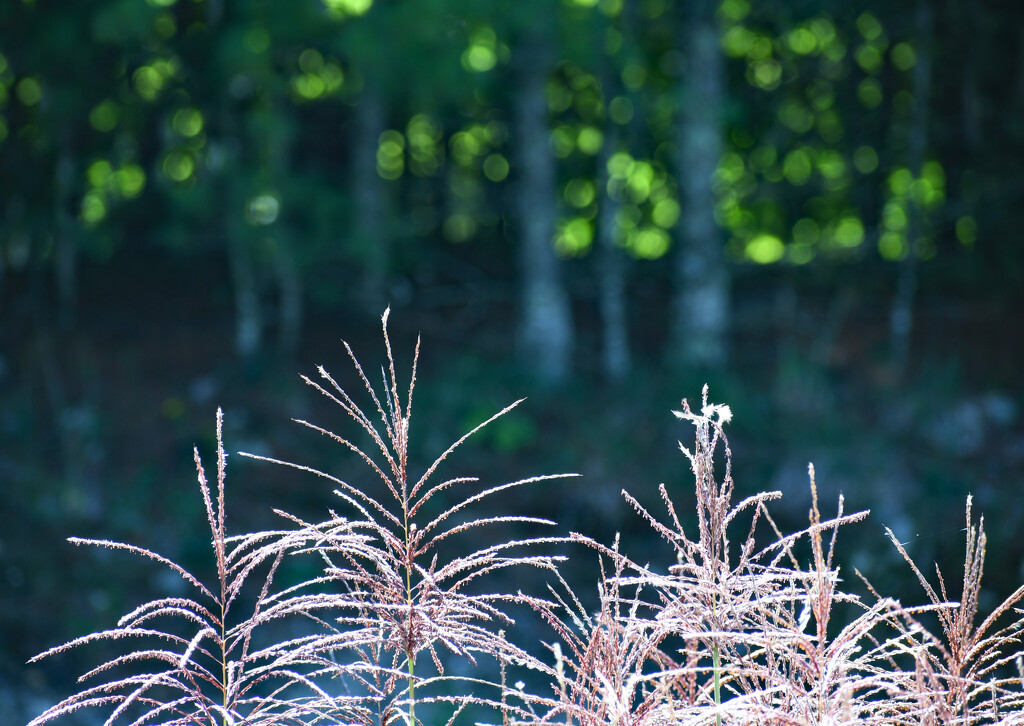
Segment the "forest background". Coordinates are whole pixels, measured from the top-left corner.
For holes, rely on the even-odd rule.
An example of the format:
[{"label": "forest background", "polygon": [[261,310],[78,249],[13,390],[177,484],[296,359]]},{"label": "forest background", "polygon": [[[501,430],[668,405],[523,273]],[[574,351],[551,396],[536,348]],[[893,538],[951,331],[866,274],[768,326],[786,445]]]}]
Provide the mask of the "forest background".
[{"label": "forest background", "polygon": [[[398,361],[410,360],[417,332],[425,337],[412,448],[428,461],[455,436],[524,394],[531,400],[467,445],[461,463],[488,482],[567,469],[584,475],[516,502],[519,508],[607,541],[615,531],[642,533],[618,494],[691,485],[669,410],[709,381],[713,399],[733,407],[732,439],[739,493],[781,489],[781,519],[803,525],[809,503],[805,464],[813,459],[825,500],[843,491],[853,507],[874,510],[848,558],[884,586],[917,588],[882,533],[890,525],[919,561],[957,567],[965,495],[972,491],[991,533],[987,598],[1000,599],[1024,578],[1022,382],[1024,278],[1024,6],[1010,0],[915,0],[897,3],[820,0],[114,0],[10,0],[0,6],[0,662],[0,713],[34,715],[82,669],[76,660],[27,669],[27,658],[57,642],[101,627],[163,585],[145,566],[70,548],[69,534],[137,542],[186,563],[201,562],[207,545],[189,448],[212,451],[215,407],[225,407],[227,446],[310,463],[343,476],[356,464],[288,419],[336,420],[297,378],[318,365],[345,371],[344,337],[366,361],[379,352],[379,315],[390,303]],[[272,506],[321,514],[332,502],[321,484],[234,459],[232,520],[239,530],[266,526]]]}]

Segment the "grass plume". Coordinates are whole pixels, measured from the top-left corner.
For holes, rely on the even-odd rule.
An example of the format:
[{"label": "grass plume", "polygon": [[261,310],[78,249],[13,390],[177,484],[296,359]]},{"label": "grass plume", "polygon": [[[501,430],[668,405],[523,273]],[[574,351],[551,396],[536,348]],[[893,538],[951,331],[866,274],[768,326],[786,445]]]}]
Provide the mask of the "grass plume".
[{"label": "grass plume", "polygon": [[[755,493],[734,503],[732,456],[725,428],[732,414],[728,406],[710,403],[706,386],[697,412],[684,400],[676,416],[694,428],[693,445],[679,444],[694,477],[693,520],[680,515],[682,496],[660,485],[660,514],[624,490],[624,501],[672,551],[664,563],[637,559],[617,537],[609,546],[575,533],[508,538],[508,528],[549,529],[556,523],[516,512],[478,513],[517,489],[570,475],[532,476],[502,484],[482,484],[472,476],[439,477],[443,465],[468,438],[521,403],[514,402],[456,440],[415,475],[410,453],[419,340],[407,385],[399,385],[385,313],[381,321],[386,360],[375,385],[346,343],[358,391],[352,394],[322,367],[307,383],[337,406],[364,441],[309,420],[298,423],[335,442],[363,463],[371,483],[357,484],[308,465],[248,454],[250,458],[291,468],[330,482],[337,502],[316,522],[280,510],[280,528],[230,536],[225,515],[226,464],[221,411],[217,415],[217,476],[212,488],[197,450],[195,454],[199,490],[210,529],[214,578],[209,582],[146,547],[71,537],[71,543],[109,548],[147,559],[183,578],[189,594],[157,598],[125,614],[114,627],[60,644],[33,658],[33,662],[101,641],[124,644],[125,650],[82,675],[80,690],[38,716],[28,726],[43,726],[85,708],[102,708],[106,724],[394,726],[498,718],[504,726],[659,726],[671,724],[1024,724],[1024,664],[1021,656],[1023,586],[984,617],[979,610],[986,541],[983,519],[975,523],[967,500],[964,570],[957,601],[938,570],[934,586],[892,533],[888,534],[925,592],[926,603],[910,607],[880,593],[858,572],[848,588],[835,558],[841,530],[866,520],[868,512],[847,513],[840,495],[834,517],[822,516],[813,467],[809,467],[810,505],[807,527],[784,534],[769,511],[780,492]],[[572,543],[600,563],[596,610],[589,609],[566,573],[566,557],[551,553]],[[537,645],[521,644],[513,613],[534,613],[551,635]],[[548,588],[532,595],[507,586],[510,568],[530,568],[548,579]]]}]

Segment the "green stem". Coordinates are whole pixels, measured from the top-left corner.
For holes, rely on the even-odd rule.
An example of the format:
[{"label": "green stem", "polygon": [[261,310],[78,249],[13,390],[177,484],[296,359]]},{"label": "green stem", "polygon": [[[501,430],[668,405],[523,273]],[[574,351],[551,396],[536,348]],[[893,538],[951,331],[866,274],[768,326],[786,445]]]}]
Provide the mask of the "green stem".
[{"label": "green stem", "polygon": [[[720,657],[718,643],[712,644],[714,691],[714,696],[716,708],[720,707],[721,703],[720,684]],[[721,726],[721,714],[716,712],[716,726]]]},{"label": "green stem", "polygon": [[229,699],[228,676],[228,655],[226,639],[226,615],[227,611],[225,606],[226,598],[224,591],[226,589],[222,586],[222,594],[220,606],[221,610],[220,630],[221,658],[222,673],[221,677],[222,699],[223,713],[222,711],[221,719],[223,726],[228,726],[228,714]]},{"label": "green stem", "polygon": [[407,503],[403,508],[406,543],[405,581],[408,613],[406,652],[409,688],[409,726],[416,726],[415,715],[415,675],[414,671],[415,663],[413,596],[411,581],[412,565],[412,537],[409,524],[408,508]]},{"label": "green stem", "polygon": [[415,726],[415,717],[414,713],[415,707],[415,696],[414,673],[414,657],[412,654],[408,654],[409,688],[410,697],[409,710],[409,718],[410,726]]},{"label": "green stem", "polygon": [[[407,644],[407,663],[409,690],[409,726],[415,726],[415,676],[414,672],[415,662],[415,654],[412,640],[413,618],[411,590],[407,602],[409,610],[409,628]],[[409,581],[407,572],[407,587]]]}]

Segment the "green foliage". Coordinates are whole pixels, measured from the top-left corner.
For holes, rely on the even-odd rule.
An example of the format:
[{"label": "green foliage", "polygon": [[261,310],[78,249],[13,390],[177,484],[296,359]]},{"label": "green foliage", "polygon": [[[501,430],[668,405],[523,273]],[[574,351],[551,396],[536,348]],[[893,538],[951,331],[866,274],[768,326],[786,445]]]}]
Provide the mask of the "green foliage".
[{"label": "green foliage", "polygon": [[[8,224],[5,247],[25,234],[34,250],[45,245],[44,214],[55,202],[74,218],[78,239],[110,258],[134,221],[152,220],[144,236],[201,251],[198,228],[223,228],[222,240],[244,232],[251,205],[273,192],[282,208],[265,231],[286,241],[299,231],[316,238],[299,256],[309,272],[333,255],[324,230],[337,228],[330,204],[339,197],[338,168],[324,175],[318,147],[337,147],[368,84],[382,94],[404,146],[381,140],[379,172],[407,193],[425,177],[435,189],[402,232],[434,240],[469,241],[489,231],[505,210],[488,187],[516,178],[507,153],[493,137],[467,150],[465,133],[506,122],[514,97],[516,59],[522,34],[542,14],[552,13],[551,142],[568,202],[555,243],[564,257],[588,256],[603,200],[620,205],[613,234],[623,248],[642,260],[669,254],[672,231],[680,222],[676,186],[685,170],[671,168],[681,69],[675,29],[687,22],[678,9],[652,0],[633,6],[611,1],[514,4],[441,0],[413,4],[347,0],[283,4],[242,2],[225,12],[215,3],[94,0],[58,17],[38,3],[13,3],[0,19],[32,42],[0,46],[0,135],[10,179],[33,179],[6,190],[32,224]],[[961,188],[944,180],[998,173],[996,164],[976,168],[936,136],[927,167],[913,169],[915,192],[894,191],[893,180],[908,170],[907,133],[913,107],[928,106],[927,119],[952,119],[944,98],[914,99],[913,76],[926,54],[937,67],[948,59],[914,37],[916,25],[897,9],[839,15],[810,2],[785,9],[727,0],[716,4],[722,52],[731,59],[726,149],[716,179],[718,221],[731,237],[728,247],[736,262],[842,265],[867,258],[881,264],[908,255],[956,267],[978,237],[976,195],[950,206]],[[611,149],[608,185],[587,202],[577,190],[599,182],[613,126],[629,128],[629,149]],[[909,202],[923,210],[909,241],[898,219]],[[995,59],[982,53],[970,73],[989,73]],[[64,156],[73,160],[69,178],[56,170]],[[630,153],[631,172],[614,160]],[[302,185],[301,202],[285,191]],[[333,153],[342,168],[348,155]],[[989,227],[1003,222],[987,213]]]}]

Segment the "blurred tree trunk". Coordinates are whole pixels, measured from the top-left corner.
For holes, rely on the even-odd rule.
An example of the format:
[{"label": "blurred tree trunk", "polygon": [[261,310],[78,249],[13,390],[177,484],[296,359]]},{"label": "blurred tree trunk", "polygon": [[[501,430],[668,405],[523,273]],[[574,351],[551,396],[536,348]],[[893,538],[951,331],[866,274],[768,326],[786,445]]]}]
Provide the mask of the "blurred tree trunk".
[{"label": "blurred tree trunk", "polygon": [[367,79],[359,104],[355,108],[354,132],[352,136],[352,159],[355,243],[359,259],[363,261],[363,276],[357,288],[364,308],[371,314],[379,315],[387,304],[387,276],[390,246],[387,220],[389,188],[377,170],[377,153],[380,137],[387,127],[387,110],[383,99],[372,85],[372,79]]},{"label": "blurred tree trunk", "polygon": [[302,276],[296,253],[293,248],[294,238],[286,237],[275,245],[273,264],[279,292],[279,342],[284,353],[290,356],[296,351],[301,335],[304,307],[303,303],[304,289]]},{"label": "blurred tree trunk", "polygon": [[[621,207],[620,200],[609,187],[608,163],[612,155],[621,149],[631,151],[635,140],[635,114],[625,127],[613,120],[607,110],[612,99],[625,93],[620,77],[624,63],[620,60],[632,52],[634,40],[633,32],[636,3],[628,3],[620,15],[621,23],[622,44],[616,53],[606,50],[601,53],[600,80],[605,102],[605,141],[597,160],[597,179],[600,206],[597,231],[599,307],[602,325],[602,367],[605,377],[612,381],[621,381],[627,378],[632,366],[630,346],[626,289],[628,259],[621,244],[621,229],[617,223],[617,215]],[[613,25],[610,21],[598,25],[599,36],[595,39],[598,47],[605,47]],[[635,93],[626,95],[636,105]]]},{"label": "blurred tree trunk", "polygon": [[241,358],[250,358],[258,352],[262,344],[264,321],[259,292],[258,278],[248,241],[247,231],[243,225],[243,211],[244,200],[234,175],[228,175],[226,197],[229,201],[225,213],[225,225],[235,307],[235,351]]},{"label": "blurred tree trunk", "polygon": [[515,219],[519,237],[520,273],[522,278],[521,317],[519,335],[521,351],[527,369],[541,381],[552,384],[568,378],[574,338],[569,297],[560,277],[560,264],[553,246],[557,199],[555,161],[549,147],[548,108],[546,97],[546,85],[552,54],[550,37],[535,27],[522,39],[517,66],[519,72],[513,127],[516,170]]},{"label": "blurred tree trunk", "polygon": [[961,50],[963,54],[963,77],[961,90],[962,98],[963,128],[965,145],[971,157],[975,157],[980,152],[982,145],[982,126],[981,105],[978,88],[979,64],[976,53],[972,52],[977,42],[981,24],[979,20],[979,9],[974,0],[965,0],[959,9],[961,14],[959,21],[961,28]]},{"label": "blurred tree trunk", "polygon": [[293,212],[283,207],[292,196],[283,192],[289,183],[289,178],[293,137],[290,119],[286,110],[278,111],[287,103],[286,98],[275,98],[271,100],[266,127],[262,141],[269,190],[279,200],[280,211],[276,219],[268,229],[272,247],[269,261],[278,290],[278,308],[277,313],[278,339],[282,352],[289,356],[294,353],[300,339],[303,316],[303,303],[304,289],[301,269],[298,258],[297,238],[290,226]]},{"label": "blurred tree trunk", "polygon": [[220,138],[215,144],[221,153],[217,156],[222,159],[217,169],[219,180],[216,187],[220,198],[218,206],[221,211],[221,222],[230,272],[235,311],[235,352],[242,359],[252,358],[261,348],[264,324],[259,292],[258,277],[250,247],[249,230],[245,224],[246,204],[245,193],[242,187],[241,150],[244,143],[240,135],[238,121],[231,101],[225,98],[220,107]]},{"label": "blurred tree trunk", "polygon": [[[913,305],[917,287],[917,243],[925,233],[921,202],[912,196],[907,206],[907,254],[900,263],[895,294],[890,315],[890,332],[893,366],[897,377],[901,377],[906,367],[913,324]],[[916,58],[912,82],[914,105],[907,138],[908,166],[915,178],[921,178],[928,138],[929,104],[931,77],[932,8],[929,0],[918,0],[915,16]]]},{"label": "blurred tree trunk", "polygon": [[[218,179],[215,189],[219,198],[220,219],[225,248],[228,259],[235,310],[235,352],[241,359],[250,360],[261,350],[265,323],[260,296],[259,277],[253,250],[251,230],[246,225],[248,199],[242,181],[245,171],[243,158],[247,140],[238,109],[228,94],[223,94],[219,107],[219,137],[212,144],[220,153],[213,156],[220,160],[215,167]],[[211,29],[217,29],[224,20],[224,0],[212,0],[206,4],[206,21]]]},{"label": "blurred tree trunk", "polygon": [[725,358],[727,333],[730,325],[730,282],[720,230],[714,218],[715,200],[713,178],[722,153],[722,108],[725,96],[725,70],[718,29],[713,18],[717,3],[710,0],[693,0],[685,4],[681,33],[685,64],[681,96],[681,116],[678,129],[676,171],[679,182],[682,213],[677,229],[676,286],[669,349],[672,362],[710,366],[721,362]]},{"label": "blurred tree trunk", "polygon": [[609,175],[607,169],[607,163],[615,149],[621,146],[621,130],[613,124],[608,124],[605,143],[598,157],[598,182],[601,195],[597,230],[598,264],[598,291],[602,330],[602,367],[605,377],[612,381],[621,381],[628,377],[631,367],[626,296],[626,260],[624,252],[618,242],[619,231],[615,218],[622,205],[608,191]]},{"label": "blurred tree trunk", "polygon": [[63,330],[70,330],[74,324],[77,300],[79,245],[77,225],[72,214],[75,163],[73,150],[68,139],[68,130],[60,131],[54,181],[54,271],[57,294],[57,317],[59,325]]}]

